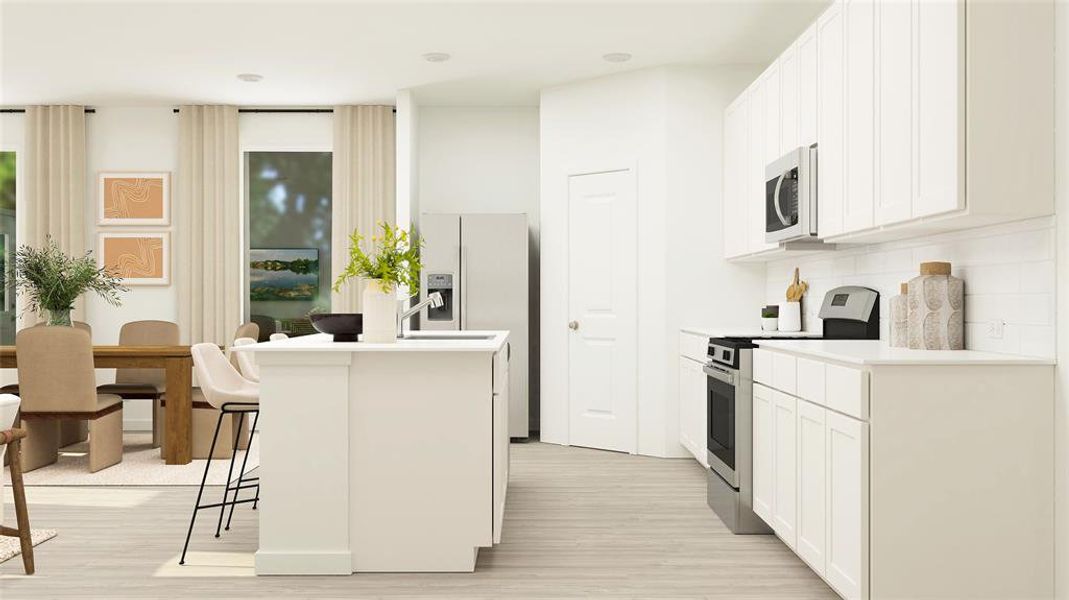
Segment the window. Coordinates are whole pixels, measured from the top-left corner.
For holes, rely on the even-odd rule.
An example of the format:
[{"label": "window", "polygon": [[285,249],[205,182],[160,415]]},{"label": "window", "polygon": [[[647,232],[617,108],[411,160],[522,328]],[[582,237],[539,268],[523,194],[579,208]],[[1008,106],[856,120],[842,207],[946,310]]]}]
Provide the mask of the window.
[{"label": "window", "polygon": [[2,281],[0,288],[0,345],[14,345],[16,317],[17,313],[16,309],[14,281],[8,280],[7,275],[13,261],[16,248],[16,204],[16,152],[0,152],[0,277]]},{"label": "window", "polygon": [[279,152],[255,151],[245,153],[245,182],[248,229],[247,265],[248,299],[246,306],[246,317],[260,325],[261,339],[276,331],[295,336],[312,332],[307,316],[310,311],[330,311],[330,277],[332,156],[330,152]]}]

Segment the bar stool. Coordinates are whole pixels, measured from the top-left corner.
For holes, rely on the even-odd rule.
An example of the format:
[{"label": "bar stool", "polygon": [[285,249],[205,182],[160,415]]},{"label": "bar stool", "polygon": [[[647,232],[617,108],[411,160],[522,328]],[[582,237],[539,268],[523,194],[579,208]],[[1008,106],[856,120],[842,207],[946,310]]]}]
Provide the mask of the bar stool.
[{"label": "bar stool", "polygon": [[[259,369],[249,352],[234,353],[239,370],[243,377],[255,383],[259,383]],[[258,343],[253,338],[242,338],[237,338],[234,342],[235,347]]]},{"label": "bar stool", "polygon": [[284,333],[272,333],[269,337],[269,341],[279,341],[289,339],[288,334]]},{"label": "bar stool", "polygon": [[[238,415],[239,428],[246,415],[251,413],[253,422],[250,432],[250,448],[259,414],[259,386],[244,378],[232,366],[217,345],[208,343],[192,345],[191,352],[195,372],[205,399],[214,407],[220,411],[209,455],[213,454],[224,418],[230,415]],[[179,564],[183,566],[197,515],[200,510],[216,508],[220,509],[215,537],[219,538],[226,506],[230,506],[230,515],[227,519],[226,529],[228,531],[236,504],[252,503],[255,510],[259,499],[259,477],[248,478],[244,476],[248,455],[247,449],[236,484],[232,482],[234,465],[238,447],[238,438],[233,437],[233,451],[222,501],[218,503],[201,504],[205,485],[212,460],[206,461],[205,469]],[[255,497],[239,499],[240,490],[255,488]],[[230,498],[230,491],[234,491],[234,498]]]}]

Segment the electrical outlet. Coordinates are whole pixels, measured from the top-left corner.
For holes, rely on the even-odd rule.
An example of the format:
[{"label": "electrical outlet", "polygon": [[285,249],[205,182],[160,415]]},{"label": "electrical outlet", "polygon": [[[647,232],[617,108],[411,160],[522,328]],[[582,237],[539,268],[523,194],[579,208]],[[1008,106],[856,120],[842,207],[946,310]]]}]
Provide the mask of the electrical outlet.
[{"label": "electrical outlet", "polygon": [[990,339],[1002,339],[1004,335],[1004,330],[1005,322],[997,319],[996,320],[992,320],[987,323],[987,337]]}]

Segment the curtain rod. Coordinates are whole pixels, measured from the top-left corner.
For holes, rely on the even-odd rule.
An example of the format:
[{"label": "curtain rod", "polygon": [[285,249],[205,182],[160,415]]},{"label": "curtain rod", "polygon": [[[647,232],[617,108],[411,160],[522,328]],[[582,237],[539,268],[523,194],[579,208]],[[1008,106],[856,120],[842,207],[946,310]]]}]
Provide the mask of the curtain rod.
[{"label": "curtain rod", "polygon": [[[245,109],[238,109],[238,113],[262,113],[266,114],[273,113],[333,113],[333,109],[327,108],[310,108],[306,109],[298,108],[249,108]],[[179,108],[173,109],[173,113],[179,113]]]},{"label": "curtain rod", "polygon": [[[27,109],[18,109],[4,108],[0,110],[0,114],[18,114],[25,113]],[[96,111],[96,109],[91,108],[87,108],[83,111],[88,114],[94,114]]]}]

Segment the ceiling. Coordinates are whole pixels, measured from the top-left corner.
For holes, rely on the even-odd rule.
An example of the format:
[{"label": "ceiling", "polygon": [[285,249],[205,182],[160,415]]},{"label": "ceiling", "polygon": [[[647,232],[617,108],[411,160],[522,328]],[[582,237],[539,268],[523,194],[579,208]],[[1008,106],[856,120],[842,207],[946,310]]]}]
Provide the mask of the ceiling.
[{"label": "ceiling", "polygon": [[[229,103],[250,106],[306,106],[342,103],[392,103],[398,89],[413,89],[421,104],[538,104],[538,90],[572,81],[662,64],[768,64],[820,11],[828,0],[745,0],[710,2],[511,1],[457,2],[301,2],[195,2],[142,0],[130,2],[0,0],[0,104],[8,106],[48,103],[138,105],[192,103]],[[629,52],[634,59],[618,65],[601,59],[608,52]],[[427,52],[449,52],[451,61],[430,64],[421,58]],[[239,82],[238,73],[263,74],[260,83]]]}]

